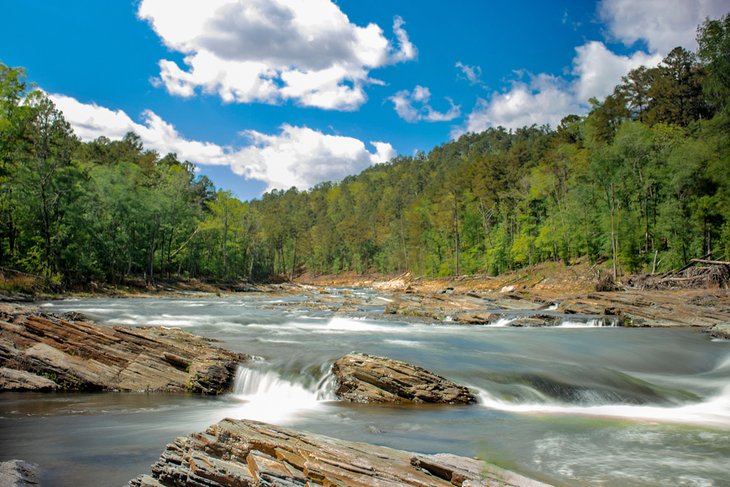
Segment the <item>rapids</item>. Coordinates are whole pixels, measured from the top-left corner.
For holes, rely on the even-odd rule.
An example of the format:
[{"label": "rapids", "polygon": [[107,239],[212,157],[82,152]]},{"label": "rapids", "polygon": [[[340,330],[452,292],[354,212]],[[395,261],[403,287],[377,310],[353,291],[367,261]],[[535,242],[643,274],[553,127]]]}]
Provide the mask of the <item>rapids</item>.
[{"label": "rapids", "polygon": [[[602,326],[595,316],[560,316],[562,325],[542,328],[510,328],[510,312],[496,325],[465,326],[446,321],[440,324],[398,321],[381,314],[388,296],[357,289],[362,304],[344,315],[331,312],[331,305],[354,291],[333,289],[319,296],[274,296],[250,294],[227,298],[151,299],[78,299],[45,303],[50,312],[79,311],[104,324],[173,326],[222,341],[222,346],[258,357],[239,369],[234,391],[220,398],[134,394],[0,394],[0,459],[21,458],[41,464],[46,485],[119,485],[149,468],[172,437],[199,430],[225,417],[256,419],[341,438],[430,453],[447,452],[483,458],[532,477],[559,485],[649,485],[717,486],[730,484],[726,463],[730,451],[730,342],[718,342],[693,329],[628,329]],[[357,405],[335,402],[331,362],[353,350],[412,362],[478,392],[480,404],[466,407]]]}]

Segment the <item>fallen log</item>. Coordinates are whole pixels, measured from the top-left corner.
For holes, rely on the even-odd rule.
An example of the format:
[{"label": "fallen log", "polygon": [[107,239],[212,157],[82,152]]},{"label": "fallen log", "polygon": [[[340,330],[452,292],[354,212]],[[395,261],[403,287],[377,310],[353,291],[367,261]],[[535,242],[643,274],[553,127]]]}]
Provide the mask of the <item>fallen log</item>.
[{"label": "fallen log", "polygon": [[730,261],[718,261],[714,260],[698,259],[691,259],[691,262],[696,263],[698,263],[710,265],[721,265],[730,266]]}]

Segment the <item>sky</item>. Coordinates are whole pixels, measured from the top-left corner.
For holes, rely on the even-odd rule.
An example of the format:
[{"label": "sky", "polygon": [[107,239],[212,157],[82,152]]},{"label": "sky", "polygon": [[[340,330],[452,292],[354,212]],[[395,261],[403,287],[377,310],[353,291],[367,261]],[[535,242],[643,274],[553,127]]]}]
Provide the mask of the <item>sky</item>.
[{"label": "sky", "polygon": [[706,18],[717,18],[730,11],[730,0],[562,0],[462,1],[263,0],[75,0],[0,0],[4,17],[0,37],[0,63],[25,68],[28,79],[49,95],[83,141],[103,136],[117,140],[130,130],[141,136],[146,148],[192,162],[219,187],[247,201],[273,189],[308,189],[322,181],[337,180],[398,156],[426,152],[461,135],[499,126],[511,129],[533,124],[556,126],[566,114],[586,114],[590,97],[603,99],[628,71],[641,65],[654,66],[676,45],[695,50],[696,26]]}]

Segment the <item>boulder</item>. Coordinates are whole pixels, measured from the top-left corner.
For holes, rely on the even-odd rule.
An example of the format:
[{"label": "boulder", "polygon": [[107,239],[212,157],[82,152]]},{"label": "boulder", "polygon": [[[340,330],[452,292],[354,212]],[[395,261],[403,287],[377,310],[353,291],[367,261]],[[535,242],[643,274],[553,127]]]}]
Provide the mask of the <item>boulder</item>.
[{"label": "boulder", "polygon": [[7,487],[30,487],[39,485],[38,474],[38,466],[24,461],[15,459],[3,462],[0,462],[0,485]]},{"label": "boulder", "polygon": [[340,398],[351,402],[366,403],[425,403],[470,404],[476,403],[476,398],[466,387],[461,386],[412,364],[392,359],[353,352],[337,360],[333,365],[332,369],[337,381],[336,395]]},{"label": "boulder", "polygon": [[47,378],[24,371],[11,369],[4,367],[0,367],[0,391],[45,391],[54,390],[59,388],[58,384]]},{"label": "boulder", "polygon": [[42,390],[56,387],[63,390],[93,390],[191,392],[206,394],[219,394],[227,390],[232,383],[238,363],[248,359],[246,355],[230,352],[214,346],[208,340],[177,329],[158,327],[106,327],[75,319],[73,315],[60,316],[15,308],[12,312],[0,310],[0,366],[4,371],[0,376],[0,390]]},{"label": "boulder", "polygon": [[504,316],[499,313],[477,311],[473,312],[458,314],[454,320],[461,324],[476,325],[487,325],[497,321]]},{"label": "boulder", "polygon": [[710,328],[710,333],[712,337],[730,340],[730,323],[719,323]]},{"label": "boulder", "polygon": [[509,327],[536,327],[551,326],[553,323],[537,317],[521,317],[507,323]]},{"label": "boulder", "polygon": [[294,431],[277,426],[248,420],[225,419],[203,432],[179,438],[167,446],[160,458],[151,468],[151,474],[142,475],[128,482],[131,487],[187,486],[207,487],[240,486],[278,486],[282,487],[327,486],[350,486],[354,487],[387,486],[447,487],[460,486],[540,487],[547,485],[473,459],[447,454],[425,455],[368,444],[346,441],[320,435]]}]

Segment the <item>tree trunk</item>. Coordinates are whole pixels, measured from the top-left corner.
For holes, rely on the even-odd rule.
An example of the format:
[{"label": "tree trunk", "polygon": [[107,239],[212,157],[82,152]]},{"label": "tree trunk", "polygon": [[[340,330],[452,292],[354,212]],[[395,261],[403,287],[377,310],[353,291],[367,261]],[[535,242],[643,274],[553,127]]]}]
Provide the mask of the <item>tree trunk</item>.
[{"label": "tree trunk", "polygon": [[458,205],[456,193],[455,192],[453,196],[454,208],[454,217],[455,239],[455,272],[456,276],[460,276],[460,256],[459,249],[460,245],[459,236]]},{"label": "tree trunk", "polygon": [[615,283],[617,280],[617,267],[618,251],[617,247],[616,224],[616,213],[615,190],[613,184],[611,184],[610,191],[610,205],[611,227],[611,231],[612,257],[612,275]]}]

